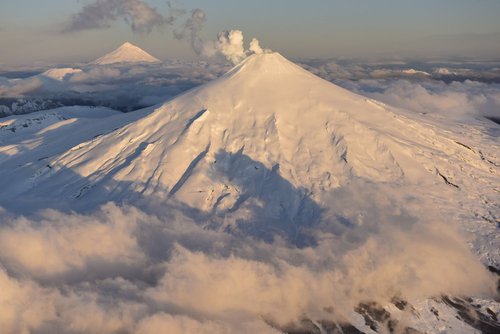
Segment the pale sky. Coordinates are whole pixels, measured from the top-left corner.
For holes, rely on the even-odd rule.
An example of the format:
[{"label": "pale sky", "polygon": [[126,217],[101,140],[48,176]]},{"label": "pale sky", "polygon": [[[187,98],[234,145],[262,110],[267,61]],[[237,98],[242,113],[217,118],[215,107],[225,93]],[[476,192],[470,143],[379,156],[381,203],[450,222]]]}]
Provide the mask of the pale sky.
[{"label": "pale sky", "polygon": [[[250,1],[224,0],[176,0],[176,6],[188,10],[199,8],[206,12],[207,20],[201,35],[205,38],[215,38],[218,31],[236,29],[243,30],[247,43],[253,37],[257,37],[263,46],[272,49],[292,58],[327,58],[346,57],[371,59],[378,58],[500,58],[500,0],[312,0],[308,1],[288,0],[254,0]],[[135,33],[122,17],[110,22],[108,28],[62,33],[62,29],[83,6],[97,0],[0,0],[0,65],[26,65],[81,62],[92,60],[128,41],[137,44],[160,59],[196,59],[187,41],[177,41],[172,36],[173,26],[165,25],[148,33]],[[120,0],[125,1],[143,1],[166,17],[169,12],[165,0]],[[179,26],[187,17],[183,17],[176,22]]]}]

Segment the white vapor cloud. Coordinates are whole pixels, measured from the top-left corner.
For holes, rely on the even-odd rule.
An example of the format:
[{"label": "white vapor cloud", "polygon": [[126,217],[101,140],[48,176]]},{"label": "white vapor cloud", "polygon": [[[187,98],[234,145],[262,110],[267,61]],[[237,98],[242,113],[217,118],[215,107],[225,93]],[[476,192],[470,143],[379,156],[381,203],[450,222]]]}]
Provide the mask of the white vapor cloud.
[{"label": "white vapor cloud", "polygon": [[194,52],[199,56],[206,59],[213,58],[222,57],[234,64],[238,64],[250,54],[254,53],[259,54],[264,52],[260,46],[258,40],[254,38],[251,42],[248,50],[245,49],[243,32],[239,30],[234,30],[222,31],[218,33],[217,40],[213,41],[202,38],[201,34],[204,24],[207,21],[205,12],[200,9],[195,9],[191,11],[191,15],[182,26],[180,29],[174,30],[174,37],[179,40],[188,40]]},{"label": "white vapor cloud", "polygon": [[173,23],[175,18],[173,16],[167,17],[163,15],[156,9],[152,7],[144,1],[140,0],[97,0],[84,6],[78,13],[74,14],[64,29],[65,32],[71,32],[83,30],[109,28],[110,23],[119,19],[123,19],[129,24],[134,32],[143,33],[147,33],[151,32],[153,28]]},{"label": "white vapor cloud", "polygon": [[253,38],[250,43],[249,51],[253,52],[255,54],[260,54],[264,53],[264,50],[261,48],[260,43],[256,38]]},{"label": "white vapor cloud", "polygon": [[236,30],[230,30],[232,31],[219,32],[216,46],[218,51],[223,55],[230,61],[235,64],[241,62],[246,56],[246,54],[243,43],[244,39],[242,31]]},{"label": "white vapor cloud", "polygon": [[249,49],[245,49],[243,32],[239,30],[231,30],[227,31],[223,31],[219,32],[216,41],[200,40],[201,48],[197,50],[198,55],[204,58],[212,58],[221,57],[229,61],[235,65],[239,63],[251,54],[258,54],[271,52],[271,50],[263,50],[260,46],[259,41],[255,38],[252,39],[250,43]]}]

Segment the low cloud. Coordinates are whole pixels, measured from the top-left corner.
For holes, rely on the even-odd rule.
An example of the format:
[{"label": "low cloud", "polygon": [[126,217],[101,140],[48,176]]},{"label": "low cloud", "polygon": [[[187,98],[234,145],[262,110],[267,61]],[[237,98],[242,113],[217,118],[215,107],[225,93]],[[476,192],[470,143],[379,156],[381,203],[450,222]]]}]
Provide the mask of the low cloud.
[{"label": "low cloud", "polygon": [[44,84],[40,79],[36,77],[31,77],[33,78],[25,79],[13,80],[9,80],[5,78],[0,78],[0,97],[4,96],[13,97],[18,97],[22,96],[26,94],[34,93],[38,91],[43,88]]},{"label": "low cloud", "polygon": [[433,80],[440,81],[447,83],[456,82],[463,82],[467,80],[488,83],[500,83],[500,71],[498,62],[456,62],[444,60],[438,61],[410,62],[412,61],[393,61],[389,60],[383,61],[369,62],[361,60],[338,59],[336,60],[316,60],[304,61],[302,64],[305,68],[329,81],[348,80],[381,79],[392,80],[403,79],[413,81],[429,81]]},{"label": "low cloud", "polygon": [[[182,62],[184,63],[161,64],[145,66],[140,65],[130,66],[84,66],[80,70],[72,69],[62,69],[55,71],[48,71],[36,76],[23,79],[9,79],[0,77],[0,115],[19,114],[48,109],[66,105],[82,104],[87,105],[104,106],[124,111],[130,111],[160,103],[187,90],[216,78],[229,69],[229,64],[215,63],[208,64],[200,63]],[[53,72],[59,74],[54,77]]]},{"label": "low cloud", "polygon": [[191,15],[179,29],[174,30],[174,37],[179,40],[187,40],[191,45],[194,52],[202,58],[208,59],[221,57],[229,61],[234,64],[238,64],[250,54],[268,52],[270,50],[262,50],[257,39],[253,38],[250,44],[249,49],[245,49],[243,32],[240,30],[231,30],[219,32],[216,40],[205,39],[201,35],[204,25],[207,19],[204,11],[200,9],[195,9],[191,11]]},{"label": "low cloud", "polygon": [[[219,34],[219,38],[213,41],[200,39],[200,57],[221,60],[207,63],[169,63],[152,66],[144,66],[136,65],[132,67],[108,66],[85,66],[79,71],[72,70],[57,80],[44,74],[24,79],[9,79],[0,77],[0,98],[43,98],[50,99],[54,102],[67,100],[72,103],[82,101],[86,104],[104,105],[121,110],[128,111],[162,102],[191,88],[209,81],[219,76],[229,69],[230,64],[237,63],[252,53],[269,52],[261,48],[257,40],[253,39],[247,49],[244,44],[242,31],[227,31]],[[442,115],[453,121],[462,121],[483,116],[490,117],[500,117],[500,84],[469,80],[448,82],[431,79],[423,76],[407,74],[405,78],[372,78],[373,68],[354,63],[344,64],[329,62],[325,64],[304,65],[308,69],[328,80],[345,88],[394,106],[411,110],[417,113]],[[482,73],[468,70],[478,77]],[[13,101],[9,101],[6,107],[11,108]],[[392,73],[404,71],[392,69]],[[28,107],[23,112],[30,112]],[[17,109],[9,111],[15,113]]]}]

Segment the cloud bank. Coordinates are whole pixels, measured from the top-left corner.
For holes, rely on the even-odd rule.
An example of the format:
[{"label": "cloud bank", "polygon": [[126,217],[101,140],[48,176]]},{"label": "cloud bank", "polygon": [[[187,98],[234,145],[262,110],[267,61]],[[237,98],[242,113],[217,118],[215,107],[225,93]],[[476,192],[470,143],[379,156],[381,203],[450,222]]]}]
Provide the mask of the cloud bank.
[{"label": "cloud bank", "polygon": [[[33,77],[22,79],[9,79],[0,77],[0,99],[1,115],[26,112],[68,104],[101,105],[124,111],[129,111],[163,102],[174,96],[198,85],[203,84],[219,76],[229,69],[231,64],[236,63],[251,53],[269,52],[260,47],[258,40],[252,39],[247,50],[244,44],[242,31],[221,32],[215,41],[199,39],[199,45],[204,45],[199,51],[202,58],[214,60],[207,62],[169,62],[153,66],[143,66],[137,65],[133,67],[113,66],[84,66],[80,70],[70,69],[61,69],[69,72],[60,78],[49,77],[49,71]],[[400,64],[370,65],[355,63],[342,64],[331,62],[320,62],[302,66],[326,79],[345,88],[394,106],[403,108],[425,115],[439,115],[454,122],[463,122],[484,117],[500,118],[500,84],[488,82],[490,75],[495,70],[487,71],[483,64],[479,69],[474,69],[472,65],[466,71],[465,64],[455,64],[454,72],[468,73],[469,77],[480,80],[445,81],[418,75],[404,69],[410,67],[406,63]],[[453,64],[439,64],[439,73],[446,67],[450,73]],[[389,77],[373,77],[374,73],[391,73]],[[428,64],[428,73],[434,73],[431,69],[434,64]],[[24,102],[18,102],[12,99],[29,99]],[[405,76],[394,77],[394,73]],[[37,103],[35,99],[44,99]],[[374,71],[373,65],[379,69]]]},{"label": "cloud bank", "polygon": [[130,111],[163,102],[187,90],[216,78],[228,70],[230,65],[226,63],[222,64],[194,62],[170,62],[163,64],[152,65],[118,66],[85,66],[78,70],[72,69],[60,69],[63,74],[53,78],[49,71],[24,79],[9,79],[0,77],[0,116],[26,113],[68,105],[81,105],[104,106],[123,111]]},{"label": "cloud bank", "polygon": [[481,62],[426,62],[414,64],[403,61],[396,62],[364,63],[360,61],[345,60],[335,61],[324,61],[318,60],[301,64],[308,70],[323,78],[347,89],[383,102],[387,104],[416,112],[421,114],[440,115],[453,121],[458,121],[462,122],[479,117],[500,117],[500,80],[497,63]]},{"label": "cloud bank", "polygon": [[440,115],[456,121],[465,121],[472,118],[481,116],[488,117],[500,117],[500,85],[470,81],[446,83],[438,81],[422,81],[418,82],[405,80],[361,80],[356,82],[345,82],[345,87],[388,104],[394,106],[414,111],[418,113]]}]

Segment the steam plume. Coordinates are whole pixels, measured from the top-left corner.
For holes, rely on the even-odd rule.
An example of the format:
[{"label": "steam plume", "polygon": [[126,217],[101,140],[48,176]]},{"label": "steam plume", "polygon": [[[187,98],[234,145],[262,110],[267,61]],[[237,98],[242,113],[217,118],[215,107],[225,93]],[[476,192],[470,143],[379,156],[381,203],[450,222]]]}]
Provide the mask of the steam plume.
[{"label": "steam plume", "polygon": [[185,22],[181,28],[174,30],[174,37],[179,40],[187,40],[189,41],[194,52],[199,55],[203,54],[207,54],[206,42],[200,37],[200,34],[206,21],[206,15],[204,11],[200,9],[195,9],[191,11],[191,15]]},{"label": "steam plume", "polygon": [[[142,0],[97,0],[85,6],[71,18],[64,30],[66,32],[72,32],[84,30],[109,28],[111,23],[119,19],[123,19],[130,24],[132,31],[139,33],[149,33],[155,28],[166,26],[173,26],[176,20],[186,15],[187,11],[183,9],[174,7],[168,2],[170,15],[165,16]],[[197,8],[190,11],[191,15],[181,24],[173,30],[174,39],[189,42],[193,50],[197,55],[203,58],[224,58],[236,65],[252,53],[258,54],[270,51],[261,49],[258,39],[253,38],[247,51],[244,46],[244,39],[242,30],[230,30],[220,32],[216,40],[206,40],[201,35],[204,24],[207,20],[205,12],[201,9]]]}]

